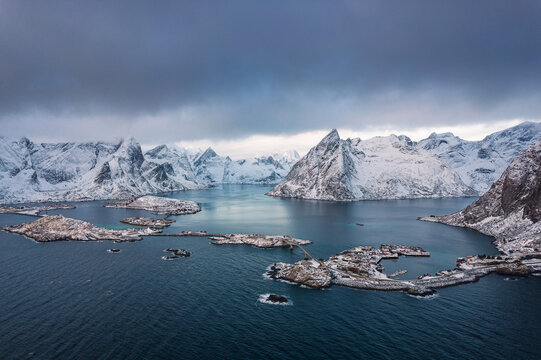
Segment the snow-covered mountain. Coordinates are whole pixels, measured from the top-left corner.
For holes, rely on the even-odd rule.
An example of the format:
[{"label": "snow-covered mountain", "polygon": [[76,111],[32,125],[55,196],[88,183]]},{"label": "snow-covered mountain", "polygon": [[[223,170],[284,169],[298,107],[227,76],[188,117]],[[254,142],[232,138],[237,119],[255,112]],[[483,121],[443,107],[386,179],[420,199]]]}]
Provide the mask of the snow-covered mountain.
[{"label": "snow-covered mountain", "polygon": [[211,186],[224,183],[259,184],[276,184],[283,180],[293,165],[300,157],[296,151],[280,154],[275,154],[271,156],[250,158],[235,161],[228,157],[219,156],[212,148],[208,148],[203,152],[193,158],[192,165],[195,175],[199,183]]},{"label": "snow-covered mountain", "polygon": [[336,130],[332,130],[319,144],[310,150],[308,154],[295,164],[285,180],[267,194],[273,196],[342,201],[353,200],[363,200],[463,196],[475,194],[452,169],[428,151],[418,147],[407,136],[394,136],[378,137],[368,140],[352,139],[342,140]]},{"label": "snow-covered mountain", "polygon": [[396,136],[378,137],[363,141],[356,139],[341,140],[335,130],[328,135],[302,159],[293,168],[284,181],[267,194],[275,196],[330,200],[352,200],[458,196],[479,195],[486,191],[518,154],[534,142],[541,139],[541,123],[526,122],[516,126],[490,135],[480,141],[466,141],[450,133],[433,134],[417,143],[404,136]]},{"label": "snow-covered mountain", "polygon": [[156,183],[146,178],[143,174],[146,163],[139,144],[132,138],[126,141],[122,140],[117,143],[106,143],[102,142],[37,144],[25,138],[16,139],[0,138],[0,202],[59,200],[108,199],[158,192],[162,190]]},{"label": "snow-covered mountain", "polygon": [[454,169],[464,182],[480,194],[484,193],[501,175],[514,158],[530,145],[541,138],[541,123],[526,122],[502,131],[491,134],[480,141],[466,141],[450,133],[437,134],[433,133],[426,139],[419,141],[417,146],[433,153],[441,160]]},{"label": "snow-covered mountain", "polygon": [[423,220],[445,223],[451,225],[471,228],[496,238],[498,247],[503,251],[520,251],[533,252],[537,249],[541,249],[541,140],[529,147],[516,158],[487,192],[469,206],[457,213],[447,216],[423,218]]},{"label": "snow-covered mountain", "polygon": [[223,182],[226,165],[227,163],[231,162],[231,158],[219,156],[213,149],[209,147],[203,152],[194,158],[193,163],[192,163],[196,178],[202,183],[211,186],[219,184]]},{"label": "snow-covered mountain", "polygon": [[49,201],[126,198],[126,197],[160,193],[170,191],[204,188],[223,183],[277,183],[283,179],[293,164],[287,155],[276,158],[272,157],[234,161],[226,157],[220,157],[211,148],[195,157],[183,149],[161,145],[143,154],[140,146],[135,139],[121,140],[116,143],[95,142],[77,143],[34,143],[26,138],[10,138],[0,137],[0,203],[31,201]]},{"label": "snow-covered mountain", "polygon": [[526,122],[516,126],[490,135],[480,141],[466,141],[450,133],[434,134],[416,143],[405,136],[378,137],[367,140],[353,139],[341,140],[335,129],[299,161],[299,155],[295,152],[237,160],[218,155],[212,148],[195,152],[173,146],[161,145],[144,153],[134,139],[114,143],[98,142],[74,143],[34,143],[26,138],[0,138],[0,203],[27,201],[105,199],[211,187],[226,183],[265,184],[278,184],[268,195],[329,200],[390,199],[478,195],[486,191],[520,152],[541,137],[541,123]]},{"label": "snow-covered mountain", "polygon": [[143,167],[144,176],[158,186],[162,191],[185,190],[195,189],[201,186],[195,176],[188,154],[185,150],[174,147],[169,147],[166,145],[160,145],[146,152],[144,155],[146,161]]}]

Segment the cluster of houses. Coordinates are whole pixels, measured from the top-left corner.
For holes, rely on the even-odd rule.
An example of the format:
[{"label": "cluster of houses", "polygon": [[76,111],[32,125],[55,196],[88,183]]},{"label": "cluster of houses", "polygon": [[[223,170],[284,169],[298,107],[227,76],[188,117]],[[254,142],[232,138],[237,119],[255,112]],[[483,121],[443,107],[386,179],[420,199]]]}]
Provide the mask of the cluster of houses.
[{"label": "cluster of houses", "polygon": [[439,271],[434,274],[436,275],[428,274],[423,274],[417,277],[417,279],[421,279],[428,278],[436,276],[449,276],[458,272],[458,270],[454,269],[446,269],[448,270]]},{"label": "cluster of houses", "polygon": [[169,226],[176,220],[168,219],[157,219],[142,217],[132,217],[128,218],[125,218],[119,221],[127,224],[139,226],[143,226],[161,229]]},{"label": "cluster of houses", "polygon": [[430,256],[430,253],[419,247],[414,247],[399,245],[381,245],[379,249],[371,246],[359,246],[342,252],[342,253],[331,256],[325,263],[328,268],[361,275],[381,277],[386,275],[381,273],[384,267],[379,263],[383,259],[398,259],[399,256]]},{"label": "cluster of houses", "polygon": [[[420,247],[414,247],[399,245],[380,245],[380,250],[383,256],[391,256],[396,255],[396,257],[401,255],[406,256],[416,256],[427,257],[431,254]],[[383,257],[386,258],[388,257]]]}]

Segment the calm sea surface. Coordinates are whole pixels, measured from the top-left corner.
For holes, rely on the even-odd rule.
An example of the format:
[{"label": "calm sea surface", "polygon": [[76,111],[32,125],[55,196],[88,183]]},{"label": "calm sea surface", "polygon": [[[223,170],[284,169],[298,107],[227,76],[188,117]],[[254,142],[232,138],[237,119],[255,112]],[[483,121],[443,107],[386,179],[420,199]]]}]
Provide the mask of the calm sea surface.
[{"label": "calm sea surface", "polygon": [[[334,286],[328,290],[314,290],[267,279],[263,275],[267,267],[276,261],[293,262],[303,257],[299,249],[260,249],[242,246],[214,246],[205,238],[150,237],[136,243],[88,242],[61,242],[40,244],[18,235],[0,232],[0,359],[290,359],[541,359],[541,278],[528,278],[511,281],[502,276],[490,275],[476,283],[438,290],[437,296],[430,299],[419,299],[400,293],[364,291]],[[164,231],[199,230],[246,233],[285,234],[315,241],[308,247],[314,256],[323,258],[358,245],[400,244],[420,246],[431,252],[432,257],[383,262],[386,272],[407,269],[404,279],[453,267],[457,256],[496,252],[490,238],[470,230],[417,221],[416,216],[451,213],[469,204],[474,198],[421,200],[375,201],[343,203],[278,199],[264,196],[269,187],[238,185],[215,190],[172,193],[166,196],[197,201],[203,207],[199,214],[173,217],[177,222]],[[151,215],[144,211],[103,208],[104,202],[77,203],[78,209],[59,211],[65,215],[112,228],[124,227],[118,220],[128,216]],[[275,292],[290,298],[291,306],[268,305],[258,301],[259,295]],[[166,247],[184,248],[192,252],[192,257],[173,261],[160,260]],[[28,216],[0,215],[0,226],[34,220]],[[112,254],[105,252],[110,247],[121,248],[121,253]]]}]

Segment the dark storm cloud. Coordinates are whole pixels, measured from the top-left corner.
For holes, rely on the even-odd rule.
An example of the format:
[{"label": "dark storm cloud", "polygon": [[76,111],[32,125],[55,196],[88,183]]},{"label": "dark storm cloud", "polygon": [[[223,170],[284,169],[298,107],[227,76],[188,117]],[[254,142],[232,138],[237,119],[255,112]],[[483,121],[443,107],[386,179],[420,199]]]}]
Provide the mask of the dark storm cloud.
[{"label": "dark storm cloud", "polygon": [[[153,140],[173,141],[180,136],[193,138],[301,131],[317,128],[344,127],[360,128],[376,124],[401,124],[454,123],[518,117],[540,118],[541,48],[541,2],[529,1],[187,1],[0,1],[0,120],[5,133],[51,136],[63,131],[66,137],[99,136],[106,130],[119,136],[128,131],[139,137],[147,136]],[[150,121],[169,130],[165,132],[152,129]]]}]

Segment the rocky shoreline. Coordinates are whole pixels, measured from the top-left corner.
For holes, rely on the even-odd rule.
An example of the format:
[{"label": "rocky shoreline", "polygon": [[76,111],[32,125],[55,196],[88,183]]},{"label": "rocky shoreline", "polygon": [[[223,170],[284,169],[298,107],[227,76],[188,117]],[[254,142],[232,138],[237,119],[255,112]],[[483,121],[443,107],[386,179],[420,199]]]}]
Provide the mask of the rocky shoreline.
[{"label": "rocky shoreline", "polygon": [[0,206],[0,214],[13,214],[33,216],[43,216],[43,212],[44,213],[51,210],[57,210],[74,209],[77,207],[72,205],[64,204],[58,203],[60,204],[42,205],[18,205],[4,206]]},{"label": "rocky shoreline", "polygon": [[142,236],[151,235],[159,231],[148,228],[144,229],[126,229],[118,230],[102,228],[88,222],[80,220],[65,217],[61,215],[43,216],[37,220],[17,225],[1,227],[1,230],[13,233],[20,234],[39,242],[63,241],[67,240],[80,241],[113,240],[118,242],[127,241],[135,241],[142,240]]},{"label": "rocky shoreline", "polygon": [[474,282],[491,273],[513,276],[525,276],[535,273],[541,273],[541,252],[530,253],[526,254],[516,253],[512,255],[490,256],[481,255],[472,257],[459,258],[454,269],[441,271],[434,275],[419,276],[416,280],[399,280],[391,279],[379,269],[377,265],[382,258],[380,253],[367,246],[360,246],[332,256],[325,261],[316,259],[299,261],[293,264],[279,263],[272,264],[266,274],[271,278],[278,280],[284,280],[318,289],[328,288],[332,285],[346,286],[359,289],[383,291],[404,291],[411,295],[422,296],[433,295],[437,289],[467,283]]},{"label": "rocky shoreline", "polygon": [[[493,273],[509,276],[541,275],[541,248],[524,248],[511,250],[503,246],[504,242],[496,240],[495,244],[501,250],[501,254],[496,256],[481,255],[458,258],[455,268],[438,272],[434,275],[424,274],[413,280],[403,280],[390,278],[403,274],[406,270],[398,271],[392,274],[385,274],[379,262],[383,259],[397,259],[401,256],[430,256],[430,253],[419,247],[396,245],[382,245],[378,248],[367,246],[359,246],[331,256],[327,260],[315,259],[303,246],[312,242],[285,235],[235,234],[210,234],[205,231],[185,231],[175,234],[161,233],[161,229],[170,225],[175,220],[140,217],[124,218],[120,222],[140,226],[147,226],[146,229],[128,229],[118,230],[102,228],[85,221],[68,218],[61,215],[43,216],[41,212],[57,209],[75,208],[71,205],[55,204],[46,206],[20,206],[0,207],[0,212],[18,213],[26,215],[42,216],[35,221],[1,228],[5,231],[20,234],[40,242],[68,240],[79,241],[112,240],[119,242],[142,240],[142,236],[197,236],[209,238],[214,245],[247,245],[259,248],[291,247],[298,246],[305,252],[305,259],[292,264],[276,263],[269,267],[267,274],[271,279],[282,280],[318,289],[323,289],[335,285],[367,290],[386,291],[402,291],[414,296],[427,296],[435,293],[436,289],[474,282],[487,275]],[[200,207],[195,203],[172,199],[158,198],[150,196],[141,198],[121,204],[116,203],[113,207],[120,207],[144,209],[168,215],[186,213]],[[168,255],[161,258],[165,260],[171,260],[191,256],[187,250],[167,248]],[[430,216],[419,220],[438,222],[440,218]],[[121,251],[117,249],[108,249],[112,253]]]},{"label": "rocky shoreline", "polygon": [[196,202],[148,195],[132,199],[121,201],[112,202],[104,206],[106,207],[113,208],[122,208],[142,210],[152,211],[154,214],[161,215],[181,215],[194,214],[202,210]]},{"label": "rocky shoreline", "polygon": [[217,236],[209,236],[209,239],[212,240],[212,244],[217,245],[248,245],[260,248],[289,247],[301,245],[306,245],[312,243],[311,241],[299,239],[286,235],[281,236],[279,235],[271,235],[271,236],[255,234],[221,234]]}]

